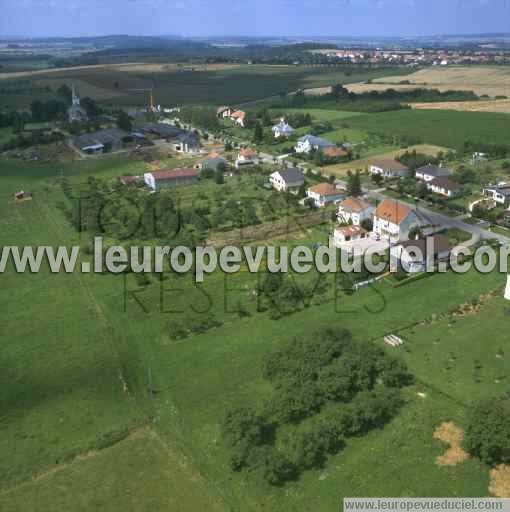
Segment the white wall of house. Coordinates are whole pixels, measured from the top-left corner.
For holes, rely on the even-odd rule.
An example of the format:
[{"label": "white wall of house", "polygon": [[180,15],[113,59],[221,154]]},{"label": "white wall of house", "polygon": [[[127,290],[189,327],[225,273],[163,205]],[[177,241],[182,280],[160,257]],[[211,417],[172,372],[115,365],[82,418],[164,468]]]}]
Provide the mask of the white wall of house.
[{"label": "white wall of house", "polygon": [[147,186],[153,190],[156,190],[156,181],[152,173],[145,173],[144,176],[144,181]]},{"label": "white wall of house", "polygon": [[373,207],[369,207],[358,212],[353,212],[346,210],[345,211],[340,205],[337,211],[337,217],[340,222],[350,222],[355,225],[360,225],[364,220],[371,219],[375,210]]},{"label": "white wall of house", "polygon": [[312,150],[312,146],[308,140],[304,141],[298,141],[295,147],[296,154],[297,153],[308,153]]},{"label": "white wall of house", "polygon": [[409,238],[409,233],[412,228],[421,225],[415,214],[412,211],[400,224],[396,224],[387,220],[374,216],[373,231],[382,238],[386,239],[392,243],[396,243],[402,241],[407,241]]}]

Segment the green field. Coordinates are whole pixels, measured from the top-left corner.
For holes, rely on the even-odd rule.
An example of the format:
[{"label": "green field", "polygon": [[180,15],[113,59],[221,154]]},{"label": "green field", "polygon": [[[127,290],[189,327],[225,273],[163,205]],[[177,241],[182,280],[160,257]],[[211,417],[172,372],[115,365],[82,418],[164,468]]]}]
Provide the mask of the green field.
[{"label": "green field", "polygon": [[[58,70],[50,73],[27,76],[16,80],[7,78],[0,81],[0,87],[15,87],[20,80],[38,87],[49,87],[55,91],[60,85],[75,83],[82,97],[89,96],[105,104],[112,104],[124,106],[137,105],[148,105],[148,92],[134,91],[138,89],[150,89],[154,84],[154,96],[157,103],[167,106],[186,104],[236,104],[259,100],[303,88],[321,87],[339,83],[352,83],[411,71],[400,68],[374,69],[355,72],[326,68],[297,66],[243,65],[204,70],[203,66],[197,66],[195,71],[160,70],[155,72],[145,69],[142,64],[139,70],[127,71],[110,66]],[[10,94],[4,93],[0,107],[12,105],[28,107],[35,98],[33,94]]]},{"label": "green field", "polygon": [[510,130],[510,117],[505,114],[491,113],[426,110],[401,110],[374,114],[352,118],[347,121],[349,127],[387,135],[406,136],[418,137],[422,142],[454,148],[461,148],[466,140],[475,142],[497,144],[507,144]]},{"label": "green field", "polygon": [[[445,448],[431,437],[438,423],[451,419],[463,425],[469,405],[476,399],[503,391],[508,381],[510,353],[496,358],[509,328],[504,301],[494,297],[478,312],[465,318],[437,317],[482,294],[503,286],[506,277],[496,274],[435,275],[395,289],[386,281],[350,296],[335,288],[330,275],[329,302],[317,301],[299,312],[276,321],[255,310],[257,275],[213,273],[198,287],[189,276],[166,275],[163,281],[152,275],[148,286],[139,286],[131,276],[104,274],[17,274],[11,270],[1,276],[0,305],[5,314],[0,359],[7,370],[0,373],[0,510],[150,510],[339,511],[343,496],[478,496],[487,494],[488,469],[474,460],[449,468],[436,466],[435,459]],[[263,401],[270,391],[261,375],[260,362],[265,353],[296,335],[310,334],[322,327],[351,329],[355,338],[382,345],[383,334],[400,331],[407,344],[395,353],[404,358],[419,382],[406,391],[407,405],[385,429],[351,441],[320,470],[307,472],[299,481],[281,488],[270,487],[253,473],[232,473],[220,433],[220,421],[231,406]],[[55,204],[65,200],[58,181],[60,166],[69,179],[80,181],[91,175],[108,178],[143,171],[143,164],[117,158],[56,165],[0,161],[1,245],[84,245]],[[176,342],[170,335],[173,321],[191,322],[208,310],[224,325]],[[13,205],[11,193],[22,187],[34,192],[34,200]],[[327,233],[317,228],[297,235],[307,246]],[[252,315],[242,319],[235,309],[240,300]],[[182,188],[183,199],[196,197],[192,189]],[[313,279],[313,275],[297,279],[298,284]]]}]

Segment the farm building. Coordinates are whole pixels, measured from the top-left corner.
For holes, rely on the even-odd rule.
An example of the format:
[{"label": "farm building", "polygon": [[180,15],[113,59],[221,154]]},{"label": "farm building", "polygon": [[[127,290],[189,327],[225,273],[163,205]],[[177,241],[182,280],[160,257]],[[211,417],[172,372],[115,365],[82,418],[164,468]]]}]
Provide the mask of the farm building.
[{"label": "farm building", "polygon": [[174,150],[181,153],[196,153],[200,151],[200,141],[198,136],[194,133],[167,123],[148,123],[143,126],[140,131],[146,134],[151,134],[166,140],[168,143],[172,144]]},{"label": "farm building", "polygon": [[379,159],[372,162],[369,169],[371,174],[376,175],[380,175],[386,178],[397,178],[404,177],[409,175],[410,171],[408,167],[393,159],[387,158],[389,159]]},{"label": "farm building", "polygon": [[277,171],[271,174],[270,179],[271,184],[274,189],[280,192],[287,192],[295,194],[298,193],[299,189],[304,185],[304,176],[302,171],[297,168],[288,168],[283,170]]},{"label": "farm building", "polygon": [[123,149],[125,142],[130,138],[130,134],[118,128],[109,128],[90,133],[82,134],[71,139],[71,144],[80,151],[91,155],[119,151]]},{"label": "farm building", "polygon": [[317,207],[323,207],[329,204],[333,204],[343,200],[346,196],[346,191],[342,189],[338,189],[333,185],[329,183],[320,183],[311,187],[307,191],[307,197],[313,200],[314,205]]},{"label": "farm building", "polygon": [[144,181],[146,185],[154,191],[158,191],[165,188],[169,188],[184,185],[190,185],[196,183],[199,178],[199,174],[197,170],[190,168],[178,168],[171,170],[166,170],[154,171],[144,174]]},{"label": "farm building", "polygon": [[427,182],[429,182],[436,178],[443,177],[447,177],[452,175],[453,171],[448,168],[429,164],[420,168],[416,169],[415,173],[415,177],[420,180]]},{"label": "farm building", "polygon": [[354,197],[350,197],[339,203],[337,211],[337,217],[340,223],[351,223],[354,225],[360,225],[365,220],[371,219],[375,210],[376,209],[363,199]]}]

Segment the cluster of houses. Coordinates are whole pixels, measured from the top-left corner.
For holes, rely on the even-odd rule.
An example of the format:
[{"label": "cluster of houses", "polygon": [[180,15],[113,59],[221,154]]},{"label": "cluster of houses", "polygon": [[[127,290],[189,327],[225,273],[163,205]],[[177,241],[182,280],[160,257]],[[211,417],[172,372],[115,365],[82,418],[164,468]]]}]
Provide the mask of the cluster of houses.
[{"label": "cluster of houses", "polygon": [[[449,198],[457,197],[462,191],[462,185],[450,178],[454,172],[445,166],[428,164],[415,170],[415,178],[424,183],[430,192]],[[373,161],[368,171],[373,175],[379,175],[386,179],[401,178],[406,177],[411,175],[411,170],[406,166],[396,160],[383,158]]]}]

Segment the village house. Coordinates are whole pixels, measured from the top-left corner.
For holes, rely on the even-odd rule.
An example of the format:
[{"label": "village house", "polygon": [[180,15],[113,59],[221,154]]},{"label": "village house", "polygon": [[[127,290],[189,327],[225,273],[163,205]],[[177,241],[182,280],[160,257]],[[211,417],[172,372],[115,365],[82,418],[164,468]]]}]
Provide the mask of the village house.
[{"label": "village house", "polygon": [[363,221],[371,219],[375,210],[375,208],[362,198],[350,197],[338,204],[337,215],[338,221],[342,223],[351,223],[354,225],[360,225]]},{"label": "village house", "polygon": [[373,231],[377,237],[388,240],[391,243],[395,243],[408,240],[410,231],[414,228],[422,226],[422,221],[415,211],[408,206],[392,199],[384,199],[379,205],[374,213],[373,224]]},{"label": "village house", "polygon": [[215,152],[210,154],[200,162],[198,163],[197,168],[202,170],[203,169],[208,169],[214,171],[221,167],[226,169],[229,165],[227,160],[218,153]]},{"label": "village house", "polygon": [[178,168],[171,170],[162,170],[149,172],[144,174],[144,181],[146,185],[154,191],[158,191],[165,188],[169,188],[177,186],[195,184],[199,178],[199,174],[196,169],[188,168]]},{"label": "village house", "polygon": [[240,126],[244,128],[245,126],[246,113],[244,111],[240,110],[235,110],[235,111],[231,113],[230,118],[233,122],[237,123]]},{"label": "village house", "polygon": [[296,195],[304,184],[304,175],[300,168],[287,168],[287,169],[276,171],[270,175],[270,183],[274,189],[280,192],[288,192]]},{"label": "village house", "polygon": [[488,186],[483,189],[483,195],[492,199],[497,204],[504,206],[509,206],[510,202],[510,183],[503,183],[505,182],[492,186]]},{"label": "village house", "polygon": [[415,170],[415,177],[419,180],[429,182],[436,178],[443,177],[447,177],[452,175],[453,171],[450,169],[445,167],[428,164]]},{"label": "village house", "polygon": [[335,247],[347,249],[345,245],[351,242],[367,238],[368,234],[366,230],[362,227],[358,225],[351,225],[335,228],[333,238]]},{"label": "village house", "polygon": [[313,186],[307,189],[307,197],[313,200],[314,207],[323,207],[329,204],[333,204],[338,202],[342,200],[346,197],[346,191],[342,189],[337,189],[333,184],[323,182]]},{"label": "village house", "polygon": [[222,106],[217,109],[217,117],[222,118],[230,118],[235,109],[231,107],[227,106]]},{"label": "village house", "polygon": [[235,162],[235,167],[238,168],[245,166],[255,165],[259,163],[258,153],[254,150],[250,148],[242,148],[239,152],[237,158]]},{"label": "village house", "polygon": [[298,140],[295,149],[296,153],[305,153],[307,154],[314,150],[317,151],[322,150],[323,152],[326,148],[335,147],[335,144],[325,139],[311,135],[305,135]]},{"label": "village house", "polygon": [[291,136],[294,131],[294,129],[286,122],[284,118],[281,118],[280,123],[272,127],[273,134],[276,139],[281,138],[287,138]]},{"label": "village house", "polygon": [[431,192],[450,198],[457,196],[462,192],[462,185],[446,177],[439,177],[427,182],[427,187]]},{"label": "village house", "polygon": [[409,175],[410,171],[408,167],[393,159],[387,158],[389,159],[380,159],[373,161],[370,166],[369,170],[372,175],[380,175],[386,178],[399,178],[404,177]]},{"label": "village house", "polygon": [[418,272],[426,270],[427,259],[436,264],[440,261],[448,261],[451,251],[449,240],[446,236],[438,234],[424,238],[406,241],[399,244],[391,250],[391,256],[396,258],[398,266],[411,273]]}]

